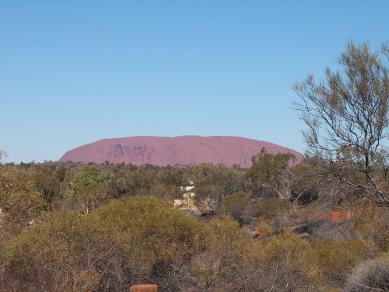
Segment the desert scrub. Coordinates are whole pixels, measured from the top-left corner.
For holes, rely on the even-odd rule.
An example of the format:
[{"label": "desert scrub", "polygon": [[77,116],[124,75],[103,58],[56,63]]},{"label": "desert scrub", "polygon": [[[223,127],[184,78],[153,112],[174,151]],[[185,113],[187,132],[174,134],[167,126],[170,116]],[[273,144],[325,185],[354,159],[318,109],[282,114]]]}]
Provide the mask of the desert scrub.
[{"label": "desert scrub", "polygon": [[257,204],[256,209],[256,216],[258,217],[271,218],[281,214],[283,214],[289,211],[290,207],[290,203],[287,201],[276,198],[271,198],[262,201]]},{"label": "desert scrub", "polygon": [[357,292],[380,291],[389,291],[389,257],[382,257],[380,258],[373,259],[362,263],[355,269],[347,281],[346,287],[345,291],[350,292]]},{"label": "desert scrub", "polygon": [[4,265],[4,275],[3,279],[6,290],[27,291],[25,290],[52,291],[77,290],[82,291],[104,289],[116,291],[127,289],[128,285],[146,278],[152,281],[156,276],[157,268],[159,280],[164,283],[166,289],[177,290],[164,280],[170,275],[168,268],[178,263],[189,261],[192,256],[203,251],[208,246],[208,228],[192,217],[172,208],[169,201],[150,197],[133,197],[128,199],[112,200],[107,204],[94,210],[88,216],[75,212],[53,213],[45,219],[44,223],[37,224],[6,241],[1,254]]},{"label": "desert scrub", "polygon": [[348,275],[356,265],[368,257],[368,250],[364,241],[360,240],[337,241],[329,238],[322,240],[314,241],[312,244],[314,251],[314,259],[319,267],[321,280],[326,282],[335,287],[342,287]]}]

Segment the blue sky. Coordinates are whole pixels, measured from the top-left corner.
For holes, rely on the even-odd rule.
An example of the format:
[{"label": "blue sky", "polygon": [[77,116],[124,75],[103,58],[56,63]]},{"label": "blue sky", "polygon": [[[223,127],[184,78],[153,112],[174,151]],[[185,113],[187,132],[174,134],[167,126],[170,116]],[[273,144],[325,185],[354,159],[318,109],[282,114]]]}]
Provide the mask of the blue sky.
[{"label": "blue sky", "polygon": [[326,66],[333,67],[348,40],[369,41],[376,48],[383,42],[389,41],[389,1],[364,1],[360,0],[338,1],[231,1],[227,0],[105,1],[68,0],[64,1],[8,1],[0,0],[0,148],[9,152],[9,161],[32,161],[57,160],[66,150],[104,138],[143,135],[173,136],[190,134],[201,135],[234,135],[269,141],[303,151],[304,147],[301,131],[303,126],[292,106],[297,97],[291,89],[292,83],[303,79],[309,72],[319,76]]}]

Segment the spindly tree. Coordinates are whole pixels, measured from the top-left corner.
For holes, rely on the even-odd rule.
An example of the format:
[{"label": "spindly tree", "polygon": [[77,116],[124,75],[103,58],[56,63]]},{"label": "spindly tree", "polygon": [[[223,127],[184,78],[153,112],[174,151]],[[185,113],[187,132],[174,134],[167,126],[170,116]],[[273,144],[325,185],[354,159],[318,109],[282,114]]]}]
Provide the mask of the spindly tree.
[{"label": "spindly tree", "polygon": [[297,107],[308,129],[305,133],[306,143],[308,147],[308,155],[320,157],[330,166],[330,173],[337,180],[364,191],[364,195],[372,195],[382,203],[389,205],[389,194],[380,188],[376,170],[381,167],[384,150],[383,144],[387,137],[389,121],[388,116],[389,94],[389,49],[385,47],[374,53],[366,43],[359,46],[349,42],[346,50],[339,58],[339,71],[333,71],[327,68],[325,72],[325,79],[318,83],[311,74],[305,81],[295,84],[294,89],[301,99]]}]

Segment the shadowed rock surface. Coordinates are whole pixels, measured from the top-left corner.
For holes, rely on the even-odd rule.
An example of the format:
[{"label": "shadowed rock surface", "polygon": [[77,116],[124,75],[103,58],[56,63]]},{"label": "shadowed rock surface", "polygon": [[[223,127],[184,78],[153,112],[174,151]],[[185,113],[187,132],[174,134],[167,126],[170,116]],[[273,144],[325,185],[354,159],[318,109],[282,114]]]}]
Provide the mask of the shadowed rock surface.
[{"label": "shadowed rock surface", "polygon": [[296,162],[302,161],[302,155],[294,150],[272,143],[239,137],[225,136],[212,136],[208,137],[194,136],[165,137],[143,136],[136,136],[124,138],[106,139],[78,147],[65,153],[60,159],[60,161],[89,162],[102,163],[106,161],[113,163],[129,163],[137,165],[150,164],[160,166],[175,165],[188,166],[197,165],[204,162],[215,164],[223,164],[227,166],[231,166],[237,164],[243,167],[249,167],[251,164],[251,158],[264,148],[270,153],[292,153],[296,158]]}]

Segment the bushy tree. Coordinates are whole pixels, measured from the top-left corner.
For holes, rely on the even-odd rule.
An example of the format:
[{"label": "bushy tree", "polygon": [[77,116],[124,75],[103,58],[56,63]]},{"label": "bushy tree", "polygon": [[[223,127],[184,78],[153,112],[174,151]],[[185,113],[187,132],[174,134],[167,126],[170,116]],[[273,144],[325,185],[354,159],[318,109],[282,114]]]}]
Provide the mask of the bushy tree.
[{"label": "bushy tree", "polygon": [[261,192],[268,192],[276,194],[280,199],[289,200],[291,195],[290,180],[290,164],[296,158],[292,155],[287,153],[283,154],[276,154],[274,155],[267,152],[266,149],[262,149],[252,160],[253,164],[246,174],[253,187]]},{"label": "bushy tree", "polygon": [[96,166],[89,165],[82,168],[73,178],[72,182],[73,188],[78,200],[82,202],[82,209],[85,214],[89,214],[91,208],[99,202],[106,194],[104,194],[102,188],[104,184],[107,180],[107,175],[99,170]]}]

